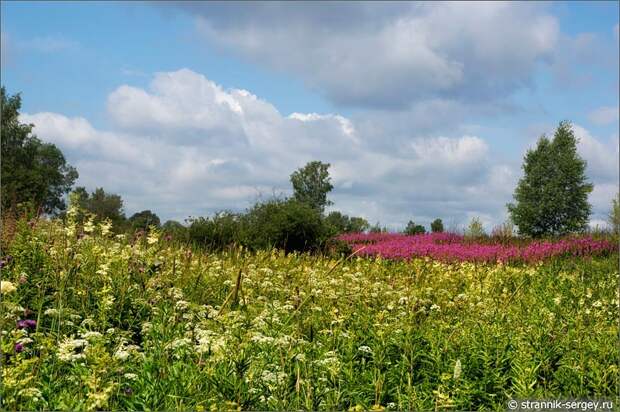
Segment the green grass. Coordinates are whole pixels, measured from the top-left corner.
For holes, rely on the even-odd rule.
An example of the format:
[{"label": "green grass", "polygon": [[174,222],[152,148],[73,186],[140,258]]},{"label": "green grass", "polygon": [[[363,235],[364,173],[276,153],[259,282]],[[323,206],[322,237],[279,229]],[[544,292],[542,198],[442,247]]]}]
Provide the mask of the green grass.
[{"label": "green grass", "polygon": [[[618,377],[618,254],[589,260],[559,260],[535,266],[447,265],[427,260],[403,262],[355,258],[343,261],[312,255],[285,255],[275,251],[250,254],[239,250],[211,255],[158,239],[154,234],[133,244],[122,236],[103,234],[101,225],[77,240],[75,225],[43,221],[32,229],[23,223],[6,253],[14,257],[1,275],[18,289],[2,295],[2,409],[215,410],[358,410],[367,409],[430,410],[505,410],[509,397],[562,398],[615,398],[620,389]],[[17,319],[38,319],[37,329],[17,330]],[[16,354],[14,347],[21,341],[25,350]]]}]

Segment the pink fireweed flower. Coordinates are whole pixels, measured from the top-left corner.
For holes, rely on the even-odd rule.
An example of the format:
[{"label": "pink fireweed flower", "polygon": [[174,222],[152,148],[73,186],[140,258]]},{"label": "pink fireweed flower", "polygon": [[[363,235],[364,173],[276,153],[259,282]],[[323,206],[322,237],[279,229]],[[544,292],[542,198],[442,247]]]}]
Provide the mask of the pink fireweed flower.
[{"label": "pink fireweed flower", "polygon": [[555,241],[535,241],[525,245],[507,245],[499,243],[478,243],[466,242],[463,236],[450,233],[434,233],[409,236],[401,234],[379,233],[355,233],[340,235],[337,239],[346,242],[354,249],[365,246],[364,250],[360,251],[359,255],[366,256],[379,256],[392,259],[408,259],[416,257],[426,257],[449,263],[458,261],[481,262],[500,262],[504,263],[517,262],[531,263],[559,256],[590,256],[609,252],[617,250],[611,242],[604,240],[596,240],[589,237],[579,237],[567,238]]}]

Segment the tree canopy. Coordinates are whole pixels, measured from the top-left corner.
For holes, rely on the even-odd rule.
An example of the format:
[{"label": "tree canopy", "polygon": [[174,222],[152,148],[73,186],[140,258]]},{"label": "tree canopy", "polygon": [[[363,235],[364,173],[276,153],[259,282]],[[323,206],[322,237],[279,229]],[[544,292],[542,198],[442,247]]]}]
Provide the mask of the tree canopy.
[{"label": "tree canopy", "polygon": [[19,112],[21,108],[21,96],[17,94],[8,96],[4,87],[1,87],[1,177],[2,181],[1,190],[3,209],[8,209],[19,204],[28,203],[46,213],[53,214],[64,210],[66,206],[63,197],[70,189],[78,176],[76,169],[69,165],[61,151],[54,144],[41,142],[32,132],[33,125],[21,123],[19,119]]},{"label": "tree canopy", "polygon": [[507,206],[512,219],[519,229],[520,234],[535,237],[566,234],[585,230],[592,207],[588,202],[588,195],[594,187],[587,180],[585,173],[586,163],[577,153],[577,140],[569,122],[560,122],[551,141],[543,135],[539,140],[535,149],[527,151],[522,168],[524,173],[515,190],[514,197],[515,202]]},{"label": "tree canopy", "polygon": [[292,173],[290,178],[294,191],[294,199],[299,202],[306,204],[322,213],[326,207],[332,204],[327,198],[327,194],[334,188],[331,184],[328,170],[330,164],[317,161],[313,161],[308,163],[303,167]]},{"label": "tree canopy", "polygon": [[443,219],[437,218],[431,224],[431,231],[434,233],[444,232],[444,226],[442,220]]}]

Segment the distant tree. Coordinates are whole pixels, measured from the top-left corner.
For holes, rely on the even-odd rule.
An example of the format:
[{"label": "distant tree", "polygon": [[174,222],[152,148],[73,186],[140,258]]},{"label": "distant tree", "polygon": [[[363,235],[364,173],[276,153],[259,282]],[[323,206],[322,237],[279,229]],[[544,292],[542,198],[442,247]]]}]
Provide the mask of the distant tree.
[{"label": "distant tree", "polygon": [[594,187],[588,182],[585,174],[586,162],[578,155],[576,146],[577,140],[568,121],[559,123],[552,142],[543,135],[539,140],[535,149],[526,151],[523,166],[524,175],[519,181],[514,194],[515,203],[508,204],[508,210],[520,233],[527,236],[538,237],[550,235],[563,235],[568,233],[584,231],[587,227],[591,206],[588,202],[588,195]]},{"label": "distant tree", "polygon": [[465,232],[465,236],[468,237],[473,238],[477,238],[482,237],[486,235],[483,225],[481,221],[478,217],[473,217],[470,222]]},{"label": "distant tree", "polygon": [[188,240],[188,228],[179,222],[174,220],[168,220],[162,225],[162,229],[164,233],[170,235],[174,238],[180,240]]},{"label": "distant tree", "polygon": [[133,231],[141,229],[144,230],[148,230],[150,226],[160,227],[160,219],[156,214],[149,210],[143,210],[132,215],[128,220],[131,227]]},{"label": "distant tree", "polygon": [[126,218],[123,211],[123,202],[120,196],[116,194],[106,194],[103,188],[98,188],[89,195],[84,187],[79,187],[74,190],[80,208],[85,211],[94,215],[97,222],[107,219],[111,221],[116,230],[123,230],[126,223]]},{"label": "distant tree", "polygon": [[8,209],[20,203],[30,203],[35,207],[40,207],[44,213],[53,214],[64,210],[66,206],[63,197],[70,189],[78,176],[76,169],[68,165],[62,153],[54,144],[41,142],[32,132],[33,125],[19,122],[19,112],[21,108],[21,98],[19,94],[7,96],[5,88],[1,86],[1,127],[0,131],[1,139],[1,192],[3,209]]},{"label": "distant tree", "polygon": [[431,224],[431,231],[434,233],[439,233],[444,231],[444,228],[442,220],[440,218],[436,218]]},{"label": "distant tree", "polygon": [[325,218],[325,222],[328,226],[331,232],[335,234],[344,233],[362,232],[368,229],[369,225],[367,221],[360,217],[350,217],[338,211],[332,211]]},{"label": "distant tree", "polygon": [[608,217],[609,224],[612,226],[612,230],[615,235],[620,235],[620,191],[612,201],[612,207]]},{"label": "distant tree", "polygon": [[387,233],[388,231],[387,227],[383,226],[380,225],[380,222],[378,222],[373,225],[368,228],[370,229],[368,229],[370,233]]},{"label": "distant tree", "polygon": [[322,213],[325,207],[332,204],[327,198],[327,194],[334,188],[331,184],[328,170],[330,164],[317,161],[313,161],[308,163],[303,167],[292,173],[290,178],[294,191],[294,199],[302,203],[306,204]]},{"label": "distant tree", "polygon": [[407,225],[404,231],[405,234],[410,235],[425,234],[426,230],[424,226],[422,225],[416,224],[412,221],[410,220]]}]

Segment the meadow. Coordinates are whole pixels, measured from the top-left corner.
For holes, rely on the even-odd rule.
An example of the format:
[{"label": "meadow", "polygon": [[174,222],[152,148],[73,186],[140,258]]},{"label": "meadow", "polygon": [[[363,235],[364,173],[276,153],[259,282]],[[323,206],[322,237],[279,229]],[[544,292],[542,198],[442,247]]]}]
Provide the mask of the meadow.
[{"label": "meadow", "polygon": [[2,259],[2,410],[354,410],[505,410],[507,400],[514,397],[555,398],[613,398],[620,392],[618,340],[618,248],[546,255],[539,259],[497,262],[486,259],[431,259],[430,255],[393,259],[362,251],[348,257],[235,249],[212,253],[180,243],[153,230],[139,237],[113,233],[109,223],[77,225],[71,208],[65,223],[59,220],[21,221]]}]

